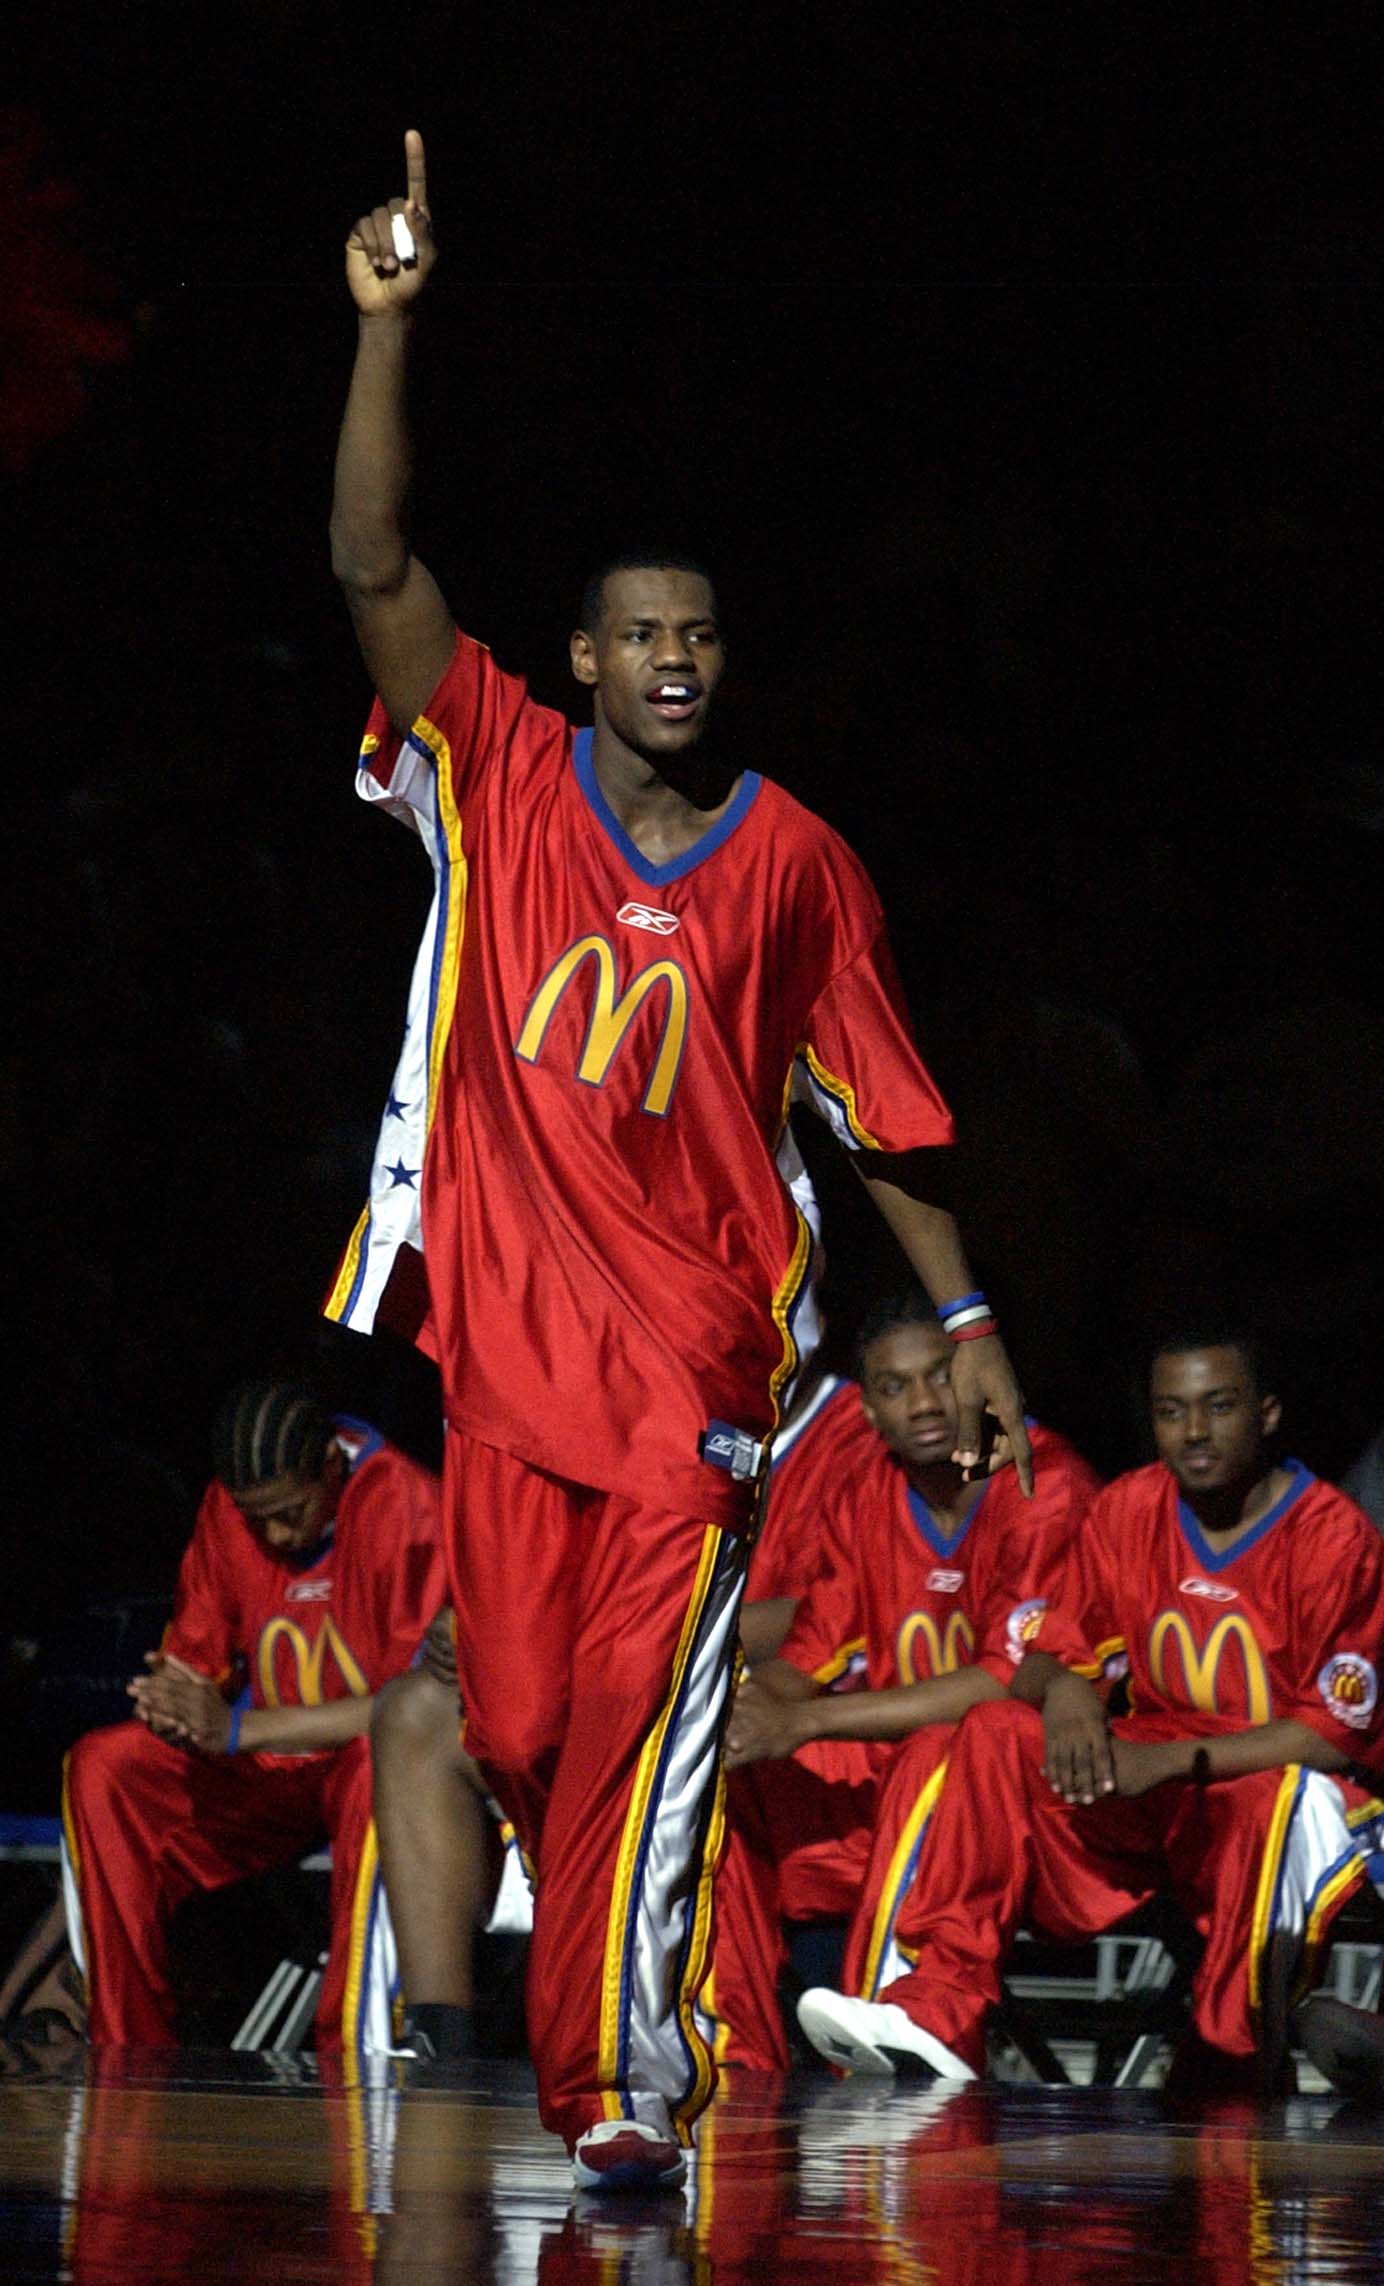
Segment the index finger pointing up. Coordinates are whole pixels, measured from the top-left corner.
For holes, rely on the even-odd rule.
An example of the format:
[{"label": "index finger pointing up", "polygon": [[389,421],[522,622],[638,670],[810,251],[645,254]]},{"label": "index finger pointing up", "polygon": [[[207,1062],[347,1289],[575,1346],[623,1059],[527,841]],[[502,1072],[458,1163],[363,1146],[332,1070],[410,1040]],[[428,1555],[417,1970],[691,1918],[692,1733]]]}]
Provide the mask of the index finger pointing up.
[{"label": "index finger pointing up", "polygon": [[426,165],[423,139],[420,132],[411,129],[406,132],[405,145],[408,203],[427,213]]}]

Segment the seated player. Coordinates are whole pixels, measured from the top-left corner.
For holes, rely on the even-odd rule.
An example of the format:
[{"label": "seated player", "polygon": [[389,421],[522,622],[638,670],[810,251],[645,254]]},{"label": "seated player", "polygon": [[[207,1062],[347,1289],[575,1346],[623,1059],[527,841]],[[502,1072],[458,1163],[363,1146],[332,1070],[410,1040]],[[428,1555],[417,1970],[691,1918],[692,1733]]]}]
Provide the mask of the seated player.
[{"label": "seated player", "polygon": [[[1094,1503],[1007,1700],[975,1707],[961,1727],[897,1939],[915,1965],[877,2001],[815,1989],[799,2003],[802,2028],[830,2061],[864,2071],[919,2070],[970,2078],[983,2068],[985,2026],[1016,1931],[1026,1923],[1063,1942],[1105,1931],[1161,1889],[1177,1898],[1207,1942],[1194,1985],[1194,2033],[1178,2065],[1187,2082],[1276,2081],[1282,2058],[1268,2021],[1285,2014],[1289,1977],[1310,1964],[1334,1914],[1366,1877],[1344,1819],[1370,1799],[1347,1775],[1356,1759],[1379,1750],[1377,1661],[1384,1618],[1384,1542],[1355,1505],[1296,1461],[1275,1462],[1270,1449],[1281,1407],[1263,1379],[1255,1345],[1240,1332],[1201,1331],[1161,1343],[1151,1361],[1150,1400],[1159,1461],[1119,1478]],[[1087,1676],[1116,1645],[1128,1650],[1134,1712],[1110,1720]]]},{"label": "seated player", "polygon": [[[371,1731],[379,1860],[405,2001],[402,2043],[417,2055],[443,2063],[460,2062],[474,2051],[474,1934],[495,1911],[505,1844],[499,1816],[461,1739],[450,1611],[428,1629],[421,1663],[388,1684],[375,1700]],[[832,1373],[813,1377],[775,1439],[766,1518],[753,1555],[741,1620],[742,1647],[749,1663],[773,1656],[819,1559],[820,1518],[830,1489],[875,1442],[854,1383]],[[522,1929],[522,1898],[512,1882],[506,1926]]]},{"label": "seated player", "polygon": [[[64,1849],[72,1944],[88,1980],[89,2036],[94,2044],[173,2045],[177,2034],[166,1966],[172,1911],[187,1896],[293,1860],[325,1834],[331,1843],[331,1942],[315,2027],[320,2050],[388,2044],[388,1996],[368,1952],[368,1902],[375,1858],[368,1731],[373,1694],[412,1658],[444,1591],[436,1479],[359,1422],[332,1419],[306,1392],[284,1383],[253,1382],[233,1393],[214,1429],[214,1472],[180,1569],[172,1623],[146,1674],[129,1685],[138,1719],[87,1733],[68,1755],[64,1792]],[[342,2025],[348,1988],[353,2020]]]},{"label": "seated player", "polygon": [[[776,1986],[786,1956],[782,1922],[850,1917],[844,1975],[853,1990],[870,1992],[887,1971],[891,1933],[957,1719],[981,1698],[1002,1698],[1073,1532],[1098,1488],[1098,1478],[1059,1436],[1031,1425],[1036,1490],[1029,1501],[999,1447],[987,1482],[969,1482],[954,1461],[958,1417],[951,1381],[953,1345],[925,1297],[915,1290],[882,1304],[862,1327],[857,1346],[867,1444],[813,1512],[821,1540],[820,1564],[778,1655],[741,1686],[729,1728],[729,1845],[719,1878],[716,1965],[702,2004],[715,2025],[717,2057],[759,2069],[784,2069],[789,2059]],[[865,1690],[830,1688],[863,1655]]]}]

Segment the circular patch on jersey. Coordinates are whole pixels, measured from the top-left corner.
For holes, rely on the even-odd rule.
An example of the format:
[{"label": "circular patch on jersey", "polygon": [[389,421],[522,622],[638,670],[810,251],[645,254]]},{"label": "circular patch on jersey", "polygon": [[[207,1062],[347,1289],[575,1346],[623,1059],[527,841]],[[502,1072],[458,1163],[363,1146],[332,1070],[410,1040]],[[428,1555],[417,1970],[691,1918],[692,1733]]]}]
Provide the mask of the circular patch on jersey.
[{"label": "circular patch on jersey", "polygon": [[1329,1711],[1339,1720],[1353,1729],[1362,1730],[1368,1728],[1377,1702],[1378,1688],[1376,1670],[1368,1660],[1353,1653],[1341,1653],[1332,1658],[1322,1669],[1317,1678],[1319,1691]]},{"label": "circular patch on jersey", "polygon": [[1006,1646],[1008,1655],[1013,1663],[1018,1665],[1036,1640],[1043,1616],[1048,1607],[1045,1599],[1032,1599],[1013,1608],[1008,1617],[1006,1629]]}]

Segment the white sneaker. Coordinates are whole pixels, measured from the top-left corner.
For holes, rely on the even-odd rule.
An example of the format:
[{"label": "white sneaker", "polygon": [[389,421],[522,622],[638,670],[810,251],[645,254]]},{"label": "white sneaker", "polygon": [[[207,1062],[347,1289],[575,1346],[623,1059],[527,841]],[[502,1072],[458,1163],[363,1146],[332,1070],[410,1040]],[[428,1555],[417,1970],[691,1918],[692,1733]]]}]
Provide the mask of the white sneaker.
[{"label": "white sneaker", "polygon": [[848,2070],[875,2075],[908,2074],[949,2081],[973,2081],[976,2073],[938,2039],[915,2023],[896,2003],[864,2001],[821,1986],[805,1991],[798,2003],[798,2020],[805,2035],[827,2060]]},{"label": "white sneaker", "polygon": [[685,2181],[686,2169],[685,2155],[675,2140],[648,2123],[624,2118],[599,2122],[580,2136],[572,2154],[575,2182],[584,2190],[605,2191],[647,2190],[674,2187]]}]

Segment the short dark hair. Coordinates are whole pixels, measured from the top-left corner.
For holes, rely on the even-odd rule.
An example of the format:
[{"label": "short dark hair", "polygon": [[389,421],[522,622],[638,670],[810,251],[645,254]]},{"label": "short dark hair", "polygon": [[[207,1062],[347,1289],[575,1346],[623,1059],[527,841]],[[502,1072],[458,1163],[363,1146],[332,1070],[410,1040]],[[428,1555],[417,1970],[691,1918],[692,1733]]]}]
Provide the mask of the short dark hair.
[{"label": "short dark hair", "polygon": [[285,1475],[306,1483],[318,1477],[335,1431],[334,1421],[316,1397],[300,1384],[253,1378],[232,1389],[217,1413],[212,1432],[213,1473],[231,1492],[248,1491]]},{"label": "short dark hair", "polygon": [[638,545],[609,557],[588,578],[583,588],[578,609],[578,629],[590,633],[598,627],[604,613],[606,581],[613,575],[626,570],[671,570],[685,573],[705,579],[715,598],[715,582],[705,563],[681,549],[657,549]]},{"label": "short dark hair", "polygon": [[1209,1314],[1181,1323],[1171,1324],[1155,1334],[1147,1349],[1147,1370],[1150,1375],[1157,1359],[1164,1356],[1218,1348],[1233,1349],[1240,1354],[1247,1368],[1256,1395],[1263,1396],[1272,1390],[1264,1341],[1256,1329],[1237,1317]]},{"label": "short dark hair", "polygon": [[873,1305],[861,1322],[856,1332],[853,1354],[855,1378],[863,1379],[866,1352],[873,1343],[904,1327],[918,1325],[940,1334],[944,1331],[935,1308],[921,1287],[915,1284],[896,1291]]}]

